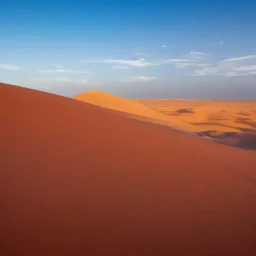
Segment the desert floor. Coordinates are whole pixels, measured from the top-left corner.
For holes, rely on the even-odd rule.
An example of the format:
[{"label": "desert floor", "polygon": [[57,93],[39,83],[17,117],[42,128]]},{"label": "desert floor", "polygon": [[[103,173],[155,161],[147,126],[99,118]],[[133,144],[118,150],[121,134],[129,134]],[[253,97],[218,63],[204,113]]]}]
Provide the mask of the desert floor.
[{"label": "desert floor", "polygon": [[232,101],[210,100],[179,100],[157,99],[141,99],[136,101],[141,103],[149,108],[166,115],[170,117],[172,123],[180,126],[187,130],[202,136],[206,136],[220,142],[236,146],[253,149],[256,149],[256,101]]},{"label": "desert floor", "polygon": [[149,119],[151,114],[156,118],[160,117],[137,102],[136,104],[100,94],[91,94],[88,98],[101,101],[119,108],[119,112],[77,100],[38,91],[0,83],[0,113],[1,127],[0,140],[0,228],[0,256],[72,256],[76,255],[101,256],[200,256],[225,256],[256,256],[256,161],[255,152],[219,144],[202,138],[174,131],[168,127],[131,118],[121,112],[128,106],[133,107],[131,115],[138,113]]}]

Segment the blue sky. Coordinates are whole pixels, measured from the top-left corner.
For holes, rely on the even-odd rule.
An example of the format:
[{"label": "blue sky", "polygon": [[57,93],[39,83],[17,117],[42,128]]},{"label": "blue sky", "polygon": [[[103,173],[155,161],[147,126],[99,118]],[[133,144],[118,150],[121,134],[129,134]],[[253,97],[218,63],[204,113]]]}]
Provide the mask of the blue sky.
[{"label": "blue sky", "polygon": [[[129,97],[183,97],[210,98],[215,97],[256,99],[256,1],[228,1],[210,0],[206,1],[136,0],[123,1],[109,0],[102,1],[56,0],[35,1],[27,0],[1,0],[0,6],[2,14],[0,18],[0,81],[52,92],[68,96],[90,89],[103,90]],[[230,90],[238,91],[230,93]]]}]

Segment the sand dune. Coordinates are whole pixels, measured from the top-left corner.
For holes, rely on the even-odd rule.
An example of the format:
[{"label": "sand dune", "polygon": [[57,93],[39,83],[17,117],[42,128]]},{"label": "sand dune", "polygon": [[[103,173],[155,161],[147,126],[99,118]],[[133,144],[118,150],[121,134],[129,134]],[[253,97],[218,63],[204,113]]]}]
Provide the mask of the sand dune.
[{"label": "sand dune", "polygon": [[97,91],[90,91],[83,93],[76,96],[75,99],[107,108],[127,113],[144,116],[146,117],[157,118],[161,118],[167,119],[166,116],[160,114],[155,111],[154,111],[135,101],[130,100],[126,99],[103,92]]},{"label": "sand dune", "polygon": [[0,256],[72,256],[76,255],[113,256],[150,256],[171,255],[188,256],[211,255],[256,256],[256,203],[256,158],[254,152],[239,149],[213,143],[207,140],[172,131],[166,127],[143,122],[120,115],[113,111],[72,99],[0,83],[1,155],[0,167],[1,175],[0,208],[1,207]]},{"label": "sand dune", "polygon": [[92,104],[117,111],[118,111],[122,114],[130,117],[136,119],[155,123],[159,124],[163,124],[178,129],[183,130],[183,127],[177,122],[173,123],[170,117],[159,112],[151,109],[138,102],[134,100],[126,99],[104,92],[98,91],[88,91],[86,92],[75,96],[75,99]]}]

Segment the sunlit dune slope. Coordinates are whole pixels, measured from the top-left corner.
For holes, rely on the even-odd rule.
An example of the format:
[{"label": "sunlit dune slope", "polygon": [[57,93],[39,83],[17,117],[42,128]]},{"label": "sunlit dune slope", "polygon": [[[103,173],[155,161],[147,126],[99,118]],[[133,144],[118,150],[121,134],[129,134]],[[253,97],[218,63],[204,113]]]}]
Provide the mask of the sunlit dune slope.
[{"label": "sunlit dune slope", "polygon": [[206,255],[217,256],[221,255],[244,256],[256,255],[256,228],[255,224],[256,208],[256,158],[254,152],[223,146],[200,138],[171,131],[169,128],[128,118],[108,109],[59,96],[0,83],[0,118],[1,122],[0,165],[0,202],[1,214],[0,218],[1,256],[70,256],[79,255],[110,256],[141,256],[172,255],[191,256]]},{"label": "sunlit dune slope", "polygon": [[75,96],[75,99],[92,104],[106,108],[122,112],[123,114],[128,115],[133,118],[152,122],[157,123],[163,124],[175,127],[175,128],[179,128],[177,125],[172,123],[170,117],[158,112],[151,109],[135,101],[129,99],[125,99],[105,92],[97,91],[88,91],[86,92]]},{"label": "sunlit dune slope", "polygon": [[156,112],[148,108],[141,104],[131,100],[126,99],[103,92],[97,91],[90,91],[83,93],[76,96],[75,99],[79,100],[93,104],[111,109],[120,111],[137,115],[140,115],[154,118],[158,118],[162,116],[165,118],[167,118],[163,115],[159,114]]}]

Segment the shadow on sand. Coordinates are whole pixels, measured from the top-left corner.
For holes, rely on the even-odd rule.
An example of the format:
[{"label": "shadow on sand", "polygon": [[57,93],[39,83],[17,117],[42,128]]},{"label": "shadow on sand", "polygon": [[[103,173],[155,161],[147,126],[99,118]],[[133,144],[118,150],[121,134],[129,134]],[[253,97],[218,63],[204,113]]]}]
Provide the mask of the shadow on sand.
[{"label": "shadow on sand", "polygon": [[207,130],[209,131],[199,132],[201,133],[196,133],[197,135],[203,137],[207,137],[213,139],[215,142],[227,145],[245,149],[256,150],[256,132],[246,132],[242,133],[232,132],[224,132],[224,133],[220,135],[216,135],[217,131],[215,130]]}]

